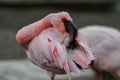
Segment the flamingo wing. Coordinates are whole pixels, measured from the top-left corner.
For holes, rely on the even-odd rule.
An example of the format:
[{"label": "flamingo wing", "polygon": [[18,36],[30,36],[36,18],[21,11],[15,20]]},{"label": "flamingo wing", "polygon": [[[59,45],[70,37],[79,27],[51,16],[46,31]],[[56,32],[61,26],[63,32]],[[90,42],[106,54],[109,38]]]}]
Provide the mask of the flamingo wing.
[{"label": "flamingo wing", "polygon": [[40,42],[39,43],[41,47],[41,49],[44,54],[46,59],[47,59],[51,62],[54,63],[57,68],[63,69],[67,72],[65,73],[68,73],[69,75],[70,71],[68,63],[67,54],[63,47],[58,41],[55,33],[53,32],[55,31],[50,31],[51,29],[50,30],[48,29],[44,31],[40,34],[42,35],[39,35],[39,38]]},{"label": "flamingo wing", "polygon": [[[65,71],[68,75],[69,76],[69,80],[70,80],[70,71],[68,63],[67,54],[63,47],[57,40],[56,33],[55,35],[54,30],[48,28],[48,29],[45,30],[41,32],[38,36],[33,39],[29,45],[27,50],[26,51],[28,59],[29,59],[36,65],[46,70],[51,72],[56,73],[56,72],[59,73],[57,69],[65,70]],[[57,71],[54,71],[55,70]]]}]

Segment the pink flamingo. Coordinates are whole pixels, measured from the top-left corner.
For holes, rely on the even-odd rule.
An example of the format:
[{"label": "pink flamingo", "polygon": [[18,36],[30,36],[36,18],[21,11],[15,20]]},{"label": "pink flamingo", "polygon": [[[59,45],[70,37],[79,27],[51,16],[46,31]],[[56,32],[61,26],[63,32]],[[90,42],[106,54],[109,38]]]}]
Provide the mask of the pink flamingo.
[{"label": "pink flamingo", "polygon": [[[111,77],[107,80],[116,80],[112,78],[114,77],[109,76],[110,74],[110,73],[118,76],[119,78],[120,76],[120,31],[116,29],[109,27],[96,25],[92,25],[81,29],[79,29],[79,32],[84,36],[93,52],[93,53],[97,53],[96,54],[97,57],[96,57],[94,65],[93,70],[96,71],[99,77],[99,80],[104,80],[105,76],[107,76]],[[109,71],[109,74],[104,74],[107,73],[108,73]]]},{"label": "pink flamingo", "polygon": [[87,68],[92,64],[93,64],[94,57],[91,51],[83,37],[79,34],[78,36],[77,30],[72,23],[72,19],[68,13],[66,12],[61,12],[57,13],[52,13],[48,15],[44,18],[34,23],[24,27],[20,30],[18,32],[16,36],[16,39],[18,43],[24,47],[28,58],[29,59],[36,65],[48,71],[48,73],[50,73],[51,80],[55,80],[54,79],[55,74],[63,74],[67,73],[69,77],[69,80],[71,80],[70,76],[70,72],[72,72],[79,73],[79,69],[83,69]]}]

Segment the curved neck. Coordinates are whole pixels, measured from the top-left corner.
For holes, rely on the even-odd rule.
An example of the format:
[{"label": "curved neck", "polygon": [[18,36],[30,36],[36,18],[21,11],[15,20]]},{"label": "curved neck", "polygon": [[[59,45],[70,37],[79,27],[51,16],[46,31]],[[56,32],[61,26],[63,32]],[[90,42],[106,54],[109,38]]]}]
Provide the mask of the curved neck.
[{"label": "curved neck", "polygon": [[40,33],[40,32],[49,27],[51,27],[51,24],[46,20],[48,19],[43,18],[43,19],[33,23],[29,25],[24,27],[20,30],[18,32],[16,36],[16,38],[17,42],[25,48],[27,48],[28,45],[32,39]]}]

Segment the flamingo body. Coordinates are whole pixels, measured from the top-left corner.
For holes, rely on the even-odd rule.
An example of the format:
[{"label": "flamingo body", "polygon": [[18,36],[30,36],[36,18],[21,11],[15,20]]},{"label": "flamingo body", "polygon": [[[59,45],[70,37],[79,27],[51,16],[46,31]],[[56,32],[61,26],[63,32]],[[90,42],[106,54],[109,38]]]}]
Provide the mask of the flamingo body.
[{"label": "flamingo body", "polygon": [[[79,67],[81,67],[83,69],[88,68],[92,60],[93,62],[94,58],[94,57],[84,38],[79,34],[80,35],[76,35],[76,31],[74,35],[74,31],[70,30],[69,30],[69,26],[67,26],[67,30],[66,29],[66,25],[65,27],[64,21],[70,22],[69,25],[72,21],[72,19],[70,16],[67,12],[61,12],[59,13],[53,13],[46,16],[46,17],[39,21],[25,27],[18,31],[16,38],[17,42],[24,47],[28,58],[30,60],[36,65],[46,70],[50,73],[51,79],[51,80],[55,80],[54,79],[55,74],[62,74],[67,73],[69,77],[69,80],[71,80],[70,76],[70,72],[80,73],[79,72]],[[66,47],[70,45],[68,44],[78,44],[79,46],[71,49],[71,46],[69,49]],[[76,30],[72,24],[71,27],[71,28]],[[66,31],[71,31],[70,33]],[[76,36],[74,37],[72,36]],[[71,43],[72,42],[74,43]]]},{"label": "flamingo body", "polygon": [[[120,34],[119,30],[109,27],[102,26],[96,25],[91,25],[93,26],[88,26],[84,28],[80,29],[79,28],[79,32],[81,32],[81,33],[85,38],[87,40],[88,44],[92,50],[93,52],[94,53],[95,53],[97,57],[96,57],[94,66],[95,68],[96,69],[102,71],[100,70],[107,71],[113,73],[113,71],[116,75],[120,76],[120,53],[119,55],[120,51]],[[100,80],[102,80],[101,78]]]}]

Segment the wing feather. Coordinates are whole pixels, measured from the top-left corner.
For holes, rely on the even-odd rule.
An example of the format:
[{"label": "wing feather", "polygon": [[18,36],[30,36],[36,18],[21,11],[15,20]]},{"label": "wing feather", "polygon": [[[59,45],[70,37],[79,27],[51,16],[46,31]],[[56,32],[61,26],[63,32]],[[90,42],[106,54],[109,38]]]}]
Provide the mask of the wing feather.
[{"label": "wing feather", "polygon": [[[57,37],[53,36],[55,35],[49,34],[48,35],[46,34],[44,35],[40,35],[40,39],[41,41],[40,42],[42,50],[45,55],[47,59],[52,60],[53,60],[53,61],[58,68],[64,69],[69,76],[69,80],[70,80],[70,71],[68,63],[67,56],[66,52],[61,44],[57,41]],[[49,57],[50,56],[52,57]],[[51,58],[53,59],[50,59]]]}]

